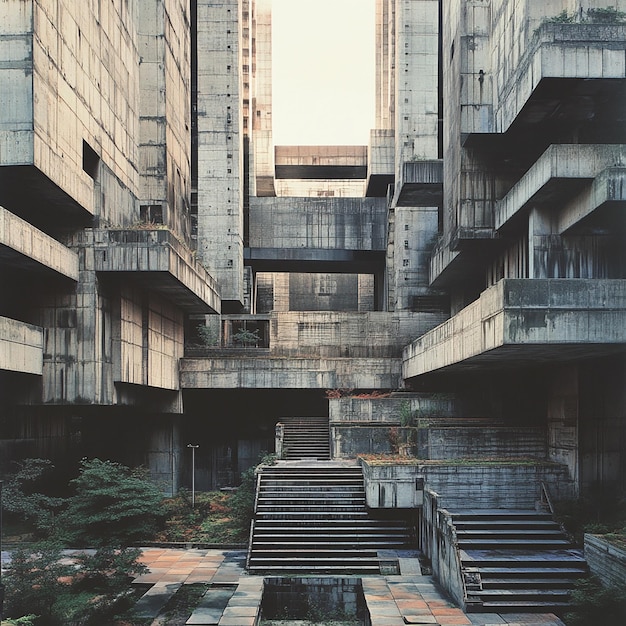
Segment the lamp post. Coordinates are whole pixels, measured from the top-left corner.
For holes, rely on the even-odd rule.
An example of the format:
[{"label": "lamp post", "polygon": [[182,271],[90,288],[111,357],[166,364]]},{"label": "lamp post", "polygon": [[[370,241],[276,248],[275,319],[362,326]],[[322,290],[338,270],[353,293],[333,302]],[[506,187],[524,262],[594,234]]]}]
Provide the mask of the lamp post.
[{"label": "lamp post", "polygon": [[195,508],[195,450],[199,447],[198,445],[188,444],[187,447],[192,449],[192,508]]},{"label": "lamp post", "polygon": [[2,582],[2,523],[2,493],[3,481],[0,481],[0,623],[2,622],[3,616],[4,589],[4,586]]}]

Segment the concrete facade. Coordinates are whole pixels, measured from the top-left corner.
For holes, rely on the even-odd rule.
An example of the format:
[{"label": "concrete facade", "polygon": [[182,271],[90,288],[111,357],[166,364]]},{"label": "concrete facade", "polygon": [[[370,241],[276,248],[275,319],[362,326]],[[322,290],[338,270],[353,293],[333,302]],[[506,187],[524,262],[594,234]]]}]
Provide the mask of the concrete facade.
[{"label": "concrete facade", "polygon": [[[580,495],[599,487],[618,494],[626,482],[625,312],[624,195],[626,140],[621,113],[626,92],[624,0],[449,0],[377,0],[376,9],[376,118],[368,146],[274,146],[272,137],[271,4],[268,0],[140,0],[74,4],[66,0],[7,0],[0,4],[0,345],[1,440],[13,459],[26,448],[74,459],[93,452],[144,465],[173,492],[190,479],[185,444],[199,440],[199,486],[231,486],[269,439],[281,415],[330,415],[336,457],[383,451],[406,401],[411,418],[424,418],[413,452],[441,461],[470,455],[527,456],[555,464]],[[460,493],[455,470],[438,479],[450,495]],[[237,330],[263,331],[259,341],[237,345]],[[486,474],[480,478],[499,490],[511,476]],[[109,429],[137,445],[116,445]],[[339,402],[325,397],[328,389],[343,394]]]}]

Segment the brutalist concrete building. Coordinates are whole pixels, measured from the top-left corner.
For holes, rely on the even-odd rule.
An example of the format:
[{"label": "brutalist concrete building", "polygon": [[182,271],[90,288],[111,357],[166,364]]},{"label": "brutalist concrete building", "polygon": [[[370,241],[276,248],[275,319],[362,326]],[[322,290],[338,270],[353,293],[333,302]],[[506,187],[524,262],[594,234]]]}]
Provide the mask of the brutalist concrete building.
[{"label": "brutalist concrete building", "polygon": [[[202,489],[232,486],[263,450],[274,451],[277,425],[301,418],[326,418],[330,458],[400,452],[399,436],[409,457],[428,460],[477,458],[537,460],[532,476],[496,478],[486,501],[523,483],[526,502],[539,498],[541,481],[559,496],[623,491],[626,477],[626,219],[626,45],[625,0],[466,0],[378,0],[376,16],[376,123],[368,146],[275,146],[272,137],[271,0],[6,0],[0,3],[0,446],[2,469],[23,457],[43,456],[70,465],[86,455],[145,465],[168,493],[190,483],[189,443],[197,445],[196,485]],[[420,470],[428,485],[444,497],[468,478]],[[378,505],[396,507],[388,487]]]}]

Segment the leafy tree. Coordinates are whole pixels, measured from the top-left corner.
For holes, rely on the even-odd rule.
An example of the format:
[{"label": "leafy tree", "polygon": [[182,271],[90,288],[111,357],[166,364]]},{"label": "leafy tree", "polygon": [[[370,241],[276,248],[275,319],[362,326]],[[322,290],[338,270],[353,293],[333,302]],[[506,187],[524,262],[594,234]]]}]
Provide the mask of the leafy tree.
[{"label": "leafy tree", "polygon": [[237,344],[241,344],[245,346],[256,344],[261,340],[259,333],[259,329],[255,329],[253,332],[245,328],[240,328],[237,332],[233,334],[233,339]]},{"label": "leafy tree", "polygon": [[74,572],[74,568],[61,562],[62,553],[59,545],[48,543],[43,543],[27,548],[20,548],[14,551],[6,574],[3,578],[6,586],[6,612],[8,616],[18,617],[34,613],[41,616],[52,616],[54,612],[54,606],[58,598],[66,592],[69,586],[67,580]]},{"label": "leafy tree", "polygon": [[64,503],[63,499],[47,495],[39,491],[44,485],[46,477],[51,473],[54,468],[52,462],[46,459],[31,458],[17,464],[19,469],[7,482],[3,490],[3,506],[4,510],[15,515],[24,521],[31,522],[41,534],[46,535],[52,530],[55,516]]},{"label": "leafy tree", "polygon": [[67,507],[59,517],[57,537],[68,545],[115,546],[127,545],[152,537],[161,522],[160,506],[162,495],[158,488],[146,479],[143,470],[133,470],[114,462],[95,459],[82,461],[79,476],[69,483],[74,489],[74,495],[69,498]]}]

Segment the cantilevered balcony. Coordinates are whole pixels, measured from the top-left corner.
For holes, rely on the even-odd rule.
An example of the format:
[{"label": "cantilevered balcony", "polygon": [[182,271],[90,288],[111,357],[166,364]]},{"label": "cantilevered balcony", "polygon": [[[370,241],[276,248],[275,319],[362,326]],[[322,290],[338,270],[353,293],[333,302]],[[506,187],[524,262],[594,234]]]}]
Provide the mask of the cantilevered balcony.
[{"label": "cantilevered balcony", "polygon": [[0,317],[0,370],[4,370],[38,375],[42,375],[43,365],[43,328],[5,317]]},{"label": "cantilevered balcony", "polygon": [[443,191],[443,160],[431,160],[429,161],[408,161],[403,163],[402,172],[402,178],[397,186],[397,205],[413,207],[434,207],[442,205]]},{"label": "cantilevered balcony", "polygon": [[403,356],[403,379],[409,379],[431,372],[447,370],[474,369],[531,363],[568,360],[626,350],[626,280],[578,279],[504,279],[482,293],[480,298],[444,323],[425,334],[405,348]]},{"label": "cantilevered balcony", "polygon": [[619,170],[626,166],[626,145],[589,145],[551,145],[530,169],[502,200],[497,203],[495,213],[495,226],[497,230],[503,229],[527,208],[531,206],[552,205],[557,209],[563,206],[584,188],[589,186],[591,181],[602,174],[602,178],[598,182],[595,190],[587,200],[584,207],[580,206],[574,215],[564,216],[564,230],[590,213],[605,202],[620,200],[620,184],[611,184],[611,180],[616,182],[621,176]]},{"label": "cantilevered balcony", "polygon": [[[624,87],[622,79],[626,78],[626,24],[576,24],[546,23],[539,27],[531,43],[518,63],[507,73],[505,67],[498,69],[494,103],[495,124],[493,128],[467,124],[463,132],[489,132],[504,133],[515,123],[527,126],[551,120],[555,123],[595,122],[604,115],[613,115],[607,107],[607,101],[618,108],[619,94],[623,94]],[[475,120],[486,119],[476,116]]]},{"label": "cantilevered balcony", "polygon": [[78,255],[59,242],[24,220],[0,206],[0,268],[6,273],[13,267],[17,267],[23,270],[45,275],[54,275],[68,278],[74,281],[78,280]]},{"label": "cantilevered balcony", "polygon": [[146,288],[159,293],[188,313],[211,313],[220,311],[220,299],[216,282],[196,259],[192,252],[176,238],[172,232],[166,229],[125,229],[118,230],[98,229],[86,231],[87,245],[94,245],[93,269],[99,272],[120,273],[133,276]]}]

